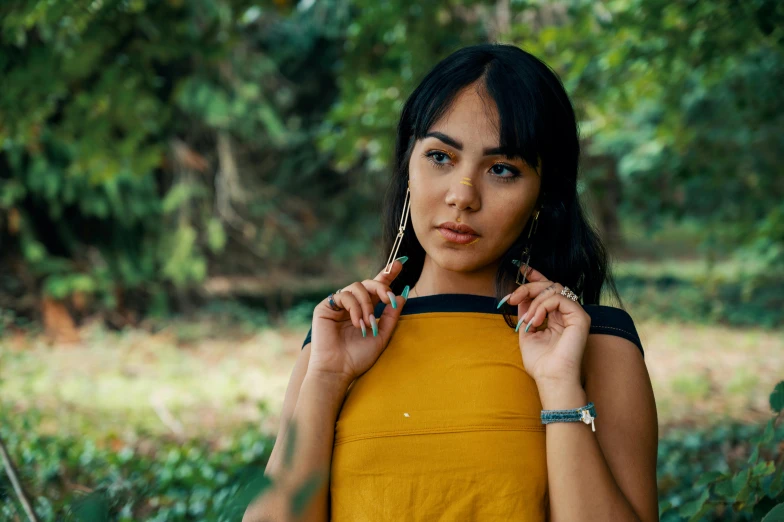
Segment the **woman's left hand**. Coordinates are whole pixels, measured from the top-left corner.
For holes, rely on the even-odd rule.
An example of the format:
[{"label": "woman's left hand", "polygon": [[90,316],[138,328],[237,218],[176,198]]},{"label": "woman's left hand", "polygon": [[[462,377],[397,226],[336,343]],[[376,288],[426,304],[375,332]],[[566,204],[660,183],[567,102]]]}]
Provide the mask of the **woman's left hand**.
[{"label": "woman's left hand", "polygon": [[[509,305],[518,305],[518,318],[523,320],[519,327],[519,343],[526,372],[539,384],[546,383],[581,384],[581,366],[591,321],[590,316],[579,303],[561,295],[563,285],[549,280],[538,271],[529,266],[528,282],[518,287],[507,301]],[[527,334],[525,330],[530,323]]]}]

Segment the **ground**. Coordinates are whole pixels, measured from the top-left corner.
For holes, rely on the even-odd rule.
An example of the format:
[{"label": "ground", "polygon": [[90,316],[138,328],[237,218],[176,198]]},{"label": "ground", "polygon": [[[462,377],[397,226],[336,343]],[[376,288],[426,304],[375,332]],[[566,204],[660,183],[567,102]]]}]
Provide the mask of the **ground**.
[{"label": "ground", "polygon": [[[132,438],[142,432],[149,434],[173,433],[186,437],[210,437],[251,421],[263,432],[275,434],[288,380],[308,327],[259,328],[247,333],[211,322],[174,322],[155,334],[140,330],[110,332],[95,324],[83,328],[81,344],[52,346],[41,335],[17,334],[0,339],[0,364],[3,368],[0,391],[3,402],[16,404],[18,410],[37,406],[44,414],[43,431],[85,433]],[[664,436],[670,427],[712,424],[730,418],[749,423],[761,423],[769,419],[768,395],[784,373],[784,340],[779,332],[654,321],[636,322],[645,350],[645,359],[652,380],[659,414],[660,436]]]}]

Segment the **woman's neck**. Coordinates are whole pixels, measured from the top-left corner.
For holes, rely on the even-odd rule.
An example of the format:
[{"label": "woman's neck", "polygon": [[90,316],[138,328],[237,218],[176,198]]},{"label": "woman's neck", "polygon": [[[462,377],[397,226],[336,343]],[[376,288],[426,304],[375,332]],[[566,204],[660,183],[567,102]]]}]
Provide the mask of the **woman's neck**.
[{"label": "woman's neck", "polygon": [[409,297],[421,297],[451,293],[462,294],[482,295],[495,297],[494,282],[498,268],[497,264],[487,266],[475,272],[462,272],[449,270],[436,265],[432,258],[426,256],[421,274],[409,293]]}]

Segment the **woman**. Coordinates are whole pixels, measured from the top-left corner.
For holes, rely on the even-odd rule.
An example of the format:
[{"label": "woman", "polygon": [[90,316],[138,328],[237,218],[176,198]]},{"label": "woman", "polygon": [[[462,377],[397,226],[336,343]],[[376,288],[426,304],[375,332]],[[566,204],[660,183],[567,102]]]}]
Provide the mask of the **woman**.
[{"label": "woman", "polygon": [[[375,278],[350,284],[318,304],[285,398],[280,432],[265,473],[279,485],[249,508],[245,520],[288,519],[289,497],[311,484],[315,491],[302,520],[423,521],[658,520],[656,465],[658,431],[655,403],[638,336],[630,316],[621,309],[597,304],[604,286],[619,300],[609,272],[605,249],[583,214],[577,193],[579,145],[574,110],[558,77],[540,60],[514,46],[486,44],[460,49],[435,66],[405,103],[397,132],[396,163],[386,202],[385,235],[387,264]],[[283,461],[289,424],[298,426],[287,466]]]}]

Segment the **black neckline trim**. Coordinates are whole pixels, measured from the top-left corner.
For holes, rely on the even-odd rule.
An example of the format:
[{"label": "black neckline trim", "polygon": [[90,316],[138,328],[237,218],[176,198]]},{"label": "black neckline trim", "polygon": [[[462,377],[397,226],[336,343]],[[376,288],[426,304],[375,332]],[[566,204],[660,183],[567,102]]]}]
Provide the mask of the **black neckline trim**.
[{"label": "black neckline trim", "polygon": [[[495,297],[472,294],[460,294],[449,293],[410,298],[406,303],[401,312],[401,316],[440,312],[473,312],[503,315],[503,308],[497,309],[497,301]],[[607,305],[589,304],[582,306],[591,317],[590,333],[598,333],[618,336],[628,339],[636,345],[644,357],[643,347],[632,318],[625,310]],[[375,308],[374,313],[375,317],[381,317],[386,303],[380,301]],[[312,326],[303,344],[303,348],[310,341]],[[511,316],[516,316],[516,306]]]},{"label": "black neckline trim", "polygon": [[[401,312],[401,316],[406,315],[435,312],[473,312],[499,314],[503,313],[503,309],[497,309],[497,302],[496,297],[471,294],[448,293],[426,296],[409,298]],[[385,306],[385,303],[379,303]]]}]

